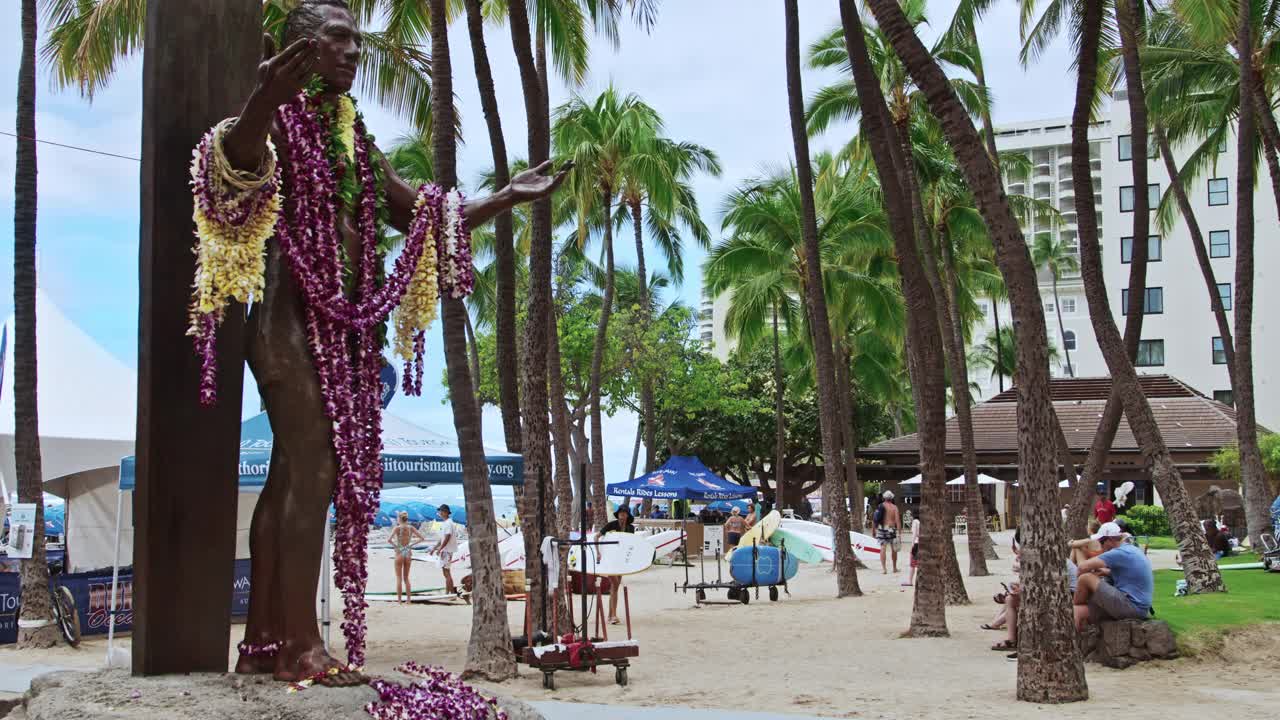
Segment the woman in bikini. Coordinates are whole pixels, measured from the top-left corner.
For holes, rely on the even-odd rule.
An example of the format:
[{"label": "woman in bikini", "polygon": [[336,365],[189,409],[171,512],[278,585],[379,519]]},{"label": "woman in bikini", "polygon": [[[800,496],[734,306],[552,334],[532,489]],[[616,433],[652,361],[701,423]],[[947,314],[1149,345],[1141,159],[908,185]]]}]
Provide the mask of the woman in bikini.
[{"label": "woman in bikini", "polygon": [[[415,542],[427,540],[413,525],[408,522],[408,513],[401,510],[398,514],[397,524],[392,530],[389,539],[393,548],[395,565],[397,602],[404,603],[410,602],[412,593],[409,575],[412,559],[412,547]],[[402,587],[404,595],[402,599]]]}]

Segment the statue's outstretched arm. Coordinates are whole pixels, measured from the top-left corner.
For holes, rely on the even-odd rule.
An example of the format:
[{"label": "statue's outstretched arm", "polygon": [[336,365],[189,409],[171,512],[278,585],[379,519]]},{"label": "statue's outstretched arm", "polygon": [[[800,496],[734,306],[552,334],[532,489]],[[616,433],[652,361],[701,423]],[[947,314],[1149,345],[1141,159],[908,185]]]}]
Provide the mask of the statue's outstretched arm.
[{"label": "statue's outstretched arm", "polygon": [[264,35],[264,58],[258,69],[258,82],[246,103],[242,112],[223,140],[223,148],[227,159],[236,170],[251,172],[262,166],[268,136],[276,109],[296,97],[310,77],[316,61],[316,39],[304,38],[297,40],[277,55],[270,35]]},{"label": "statue's outstretched arm", "polygon": [[[552,161],[547,161],[534,168],[528,169],[516,175],[506,187],[487,197],[469,199],[464,206],[464,212],[468,227],[475,228],[519,204],[548,196],[562,184],[573,163],[568,163],[552,174]],[[390,224],[400,232],[407,234],[412,220],[418,190],[399,177],[383,156],[381,160],[386,180],[386,195],[390,212]]]}]

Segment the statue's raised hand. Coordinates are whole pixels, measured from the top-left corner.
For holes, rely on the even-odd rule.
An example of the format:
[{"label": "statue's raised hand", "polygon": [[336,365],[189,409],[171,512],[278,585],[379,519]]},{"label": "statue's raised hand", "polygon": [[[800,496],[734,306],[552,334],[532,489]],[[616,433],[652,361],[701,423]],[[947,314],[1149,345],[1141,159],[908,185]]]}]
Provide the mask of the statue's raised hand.
[{"label": "statue's raised hand", "polygon": [[263,59],[258,68],[258,85],[254,93],[263,102],[273,109],[289,102],[301,91],[307,82],[317,61],[315,52],[316,40],[311,38],[302,38],[292,43],[280,53],[275,53],[275,45],[270,35],[263,35],[264,49]]},{"label": "statue's raised hand", "polygon": [[572,169],[573,163],[568,162],[553,174],[549,174],[552,167],[552,161],[548,160],[533,168],[524,170],[511,179],[509,186],[514,201],[518,203],[540,199],[553,193],[563,182],[568,173]]}]

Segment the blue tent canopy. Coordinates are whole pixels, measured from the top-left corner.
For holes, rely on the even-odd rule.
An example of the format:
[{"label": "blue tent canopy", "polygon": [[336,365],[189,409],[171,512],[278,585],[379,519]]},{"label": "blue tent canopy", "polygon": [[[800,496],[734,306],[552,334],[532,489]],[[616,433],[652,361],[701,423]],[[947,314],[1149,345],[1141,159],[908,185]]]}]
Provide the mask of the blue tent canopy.
[{"label": "blue tent canopy", "polygon": [[638,498],[695,500],[728,500],[756,496],[756,489],[731,482],[717,476],[695,456],[673,456],[657,470],[629,481],[607,485],[606,491],[608,495]]},{"label": "blue tent canopy", "polygon": [[[384,411],[382,432],[383,450],[381,455],[385,487],[424,485],[462,482],[462,469],[459,449],[456,442]],[[265,485],[273,442],[273,433],[265,412],[242,422],[239,462],[239,486],[244,491],[258,491]],[[491,485],[518,485],[523,483],[523,461],[521,455],[486,449],[486,457]],[[133,490],[136,480],[136,462],[134,456],[123,458],[120,465],[120,489]]]}]

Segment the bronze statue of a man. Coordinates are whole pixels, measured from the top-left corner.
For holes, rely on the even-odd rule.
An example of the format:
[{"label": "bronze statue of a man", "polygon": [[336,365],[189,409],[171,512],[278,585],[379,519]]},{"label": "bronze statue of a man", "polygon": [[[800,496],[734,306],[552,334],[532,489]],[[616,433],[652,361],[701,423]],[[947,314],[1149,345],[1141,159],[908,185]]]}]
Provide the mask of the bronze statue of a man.
[{"label": "bronze statue of a man", "polygon": [[[247,355],[275,435],[270,470],[251,525],[252,581],[248,620],[236,673],[269,673],[282,682],[315,678],[328,685],[363,683],[363,676],[325,652],[314,614],[328,506],[337,493],[362,493],[363,470],[377,465],[376,438],[377,419],[368,408],[367,369],[381,363],[381,345],[371,360],[371,318],[385,323],[386,313],[368,308],[413,295],[412,281],[435,281],[438,257],[441,293],[469,277],[469,254],[457,248],[467,226],[475,227],[520,203],[549,195],[562,182],[566,169],[551,175],[548,163],[520,174],[493,196],[459,205],[456,196],[416,189],[403,182],[371,143],[362,142],[363,123],[343,118],[361,54],[361,34],[344,0],[305,0],[286,17],[284,50],[277,55],[269,36],[256,87],[238,119],[215,128],[197,160],[197,229],[217,241],[201,244],[192,324],[214,326],[221,310],[200,303],[202,283],[237,286],[223,294],[239,299],[251,294]],[[409,238],[404,254],[421,256],[384,278],[382,251],[367,247],[383,221]],[[257,232],[266,252],[237,254],[226,249]],[[411,343],[421,352],[421,322]],[[332,189],[330,197],[315,191],[316,184]],[[353,428],[346,425],[350,417],[366,417]],[[426,248],[410,251],[416,237]],[[323,287],[338,288],[327,299]]]}]

